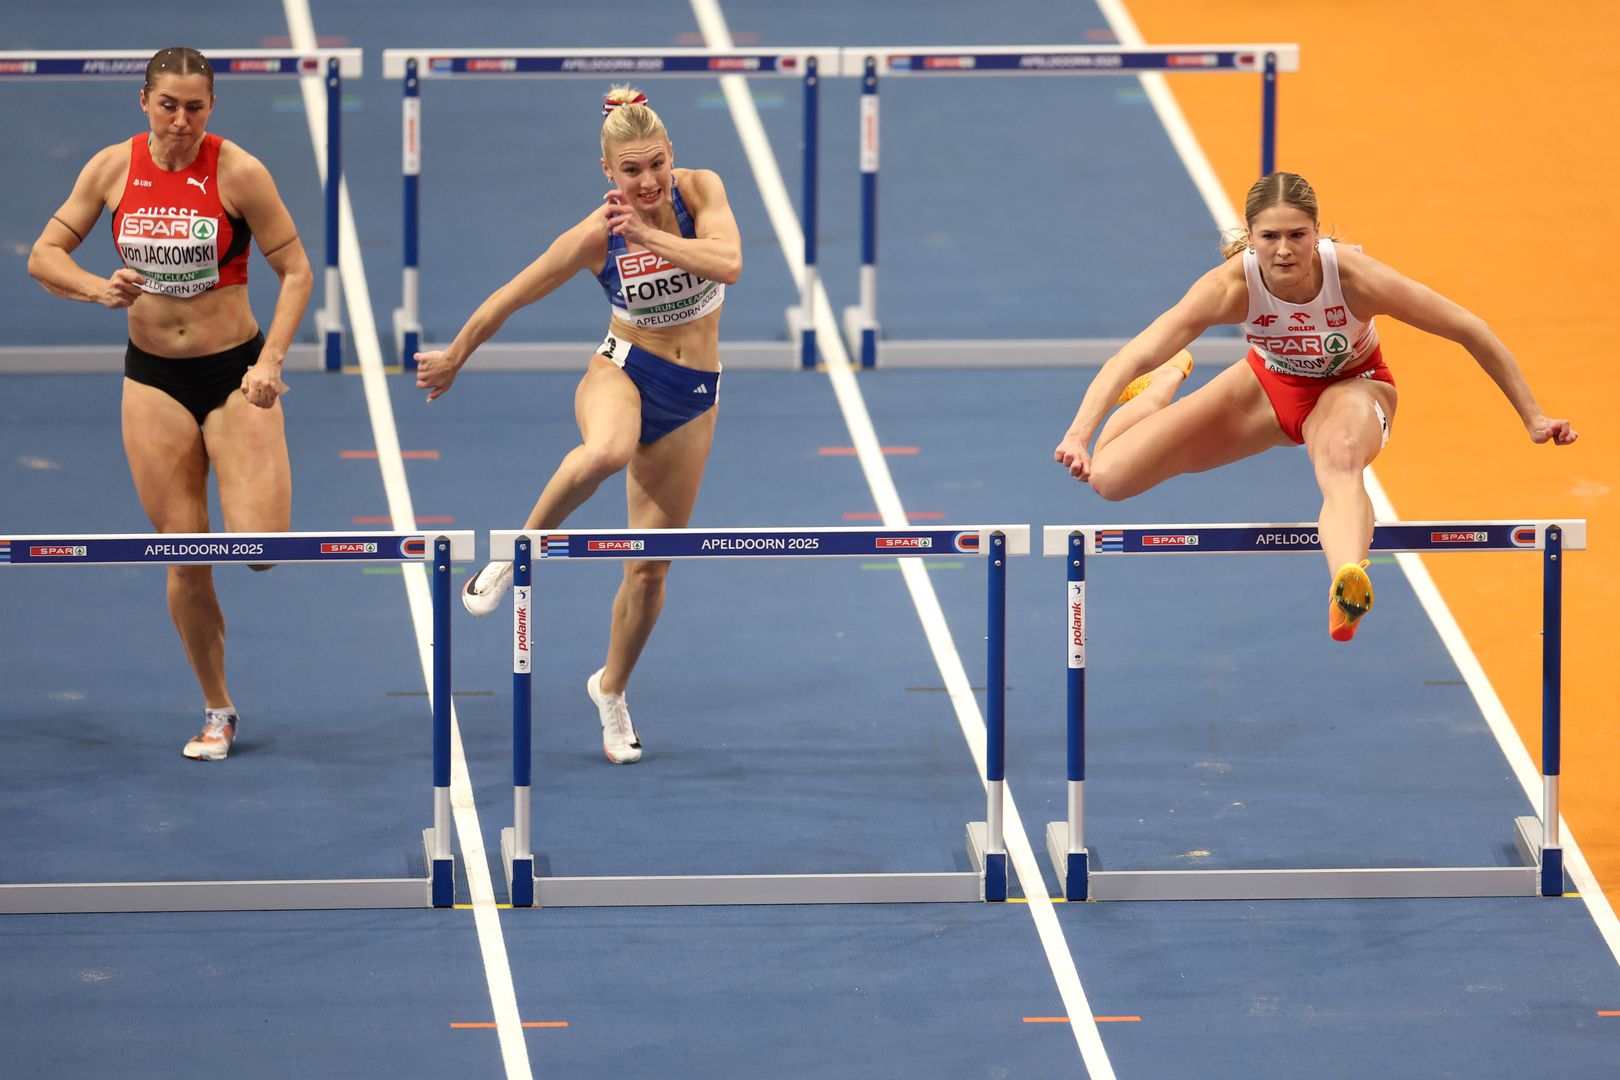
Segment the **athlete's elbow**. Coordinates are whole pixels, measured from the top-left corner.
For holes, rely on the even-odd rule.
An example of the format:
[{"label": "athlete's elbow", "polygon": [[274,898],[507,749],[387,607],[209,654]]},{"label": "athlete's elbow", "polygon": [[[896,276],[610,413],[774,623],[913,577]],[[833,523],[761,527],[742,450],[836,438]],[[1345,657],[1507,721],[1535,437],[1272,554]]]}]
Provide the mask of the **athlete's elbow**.
[{"label": "athlete's elbow", "polygon": [[740,250],[729,254],[717,270],[711,279],[726,285],[735,285],[740,278],[742,267],[742,256]]}]

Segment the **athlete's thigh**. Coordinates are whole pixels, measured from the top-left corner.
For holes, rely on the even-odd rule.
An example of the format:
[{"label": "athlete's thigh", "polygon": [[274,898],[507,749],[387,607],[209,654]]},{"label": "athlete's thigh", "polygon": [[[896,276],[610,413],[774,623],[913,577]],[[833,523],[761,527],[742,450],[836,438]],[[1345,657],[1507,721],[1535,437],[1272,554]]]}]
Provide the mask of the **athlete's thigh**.
[{"label": "athlete's thigh", "polygon": [[630,528],[682,528],[688,524],[696,501],[713,438],[718,409],[717,405],[654,442],[638,445],[626,473],[628,520]]},{"label": "athlete's thigh", "polygon": [[593,355],[576,390],[575,401],[576,422],[584,442],[616,446],[627,456],[639,440],[641,417],[640,393],[629,376],[615,364],[600,355]]},{"label": "athlete's thigh", "polygon": [[132,477],[141,505],[155,528],[162,532],[204,532],[208,530],[208,505],[207,492],[208,458],[203,436],[191,412],[162,390],[125,378],[121,408],[123,442]]},{"label": "athlete's thigh", "polygon": [[[1347,443],[1359,464],[1368,464],[1377,456],[1386,440],[1385,423],[1392,424],[1397,400],[1395,386],[1376,380],[1356,378],[1343,380],[1328,387],[1322,394],[1303,425],[1302,432],[1312,460],[1316,463],[1324,447]],[[1383,422],[1379,416],[1379,409],[1383,410]]]},{"label": "athlete's thigh", "polygon": [[290,525],[291,479],[282,408],[279,401],[267,410],[250,404],[242,394],[233,392],[226,401],[207,416],[203,430],[210,460],[214,464],[225,530],[236,532],[273,532],[286,530]]},{"label": "athlete's thigh", "polygon": [[1113,469],[1123,471],[1144,488],[1179,474],[1204,471],[1257,454],[1273,446],[1288,444],[1260,382],[1246,362],[1239,361],[1219,373],[1208,383],[1132,426],[1108,445],[1098,456],[1110,455]]}]

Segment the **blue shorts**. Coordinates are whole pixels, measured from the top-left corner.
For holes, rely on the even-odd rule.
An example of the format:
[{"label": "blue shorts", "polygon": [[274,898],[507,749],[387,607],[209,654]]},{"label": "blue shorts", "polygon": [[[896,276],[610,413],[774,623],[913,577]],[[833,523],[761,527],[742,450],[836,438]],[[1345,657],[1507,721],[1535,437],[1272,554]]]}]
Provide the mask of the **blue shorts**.
[{"label": "blue shorts", "polygon": [[596,351],[623,369],[637,387],[641,400],[641,443],[652,443],[717,405],[720,373],[693,369],[672,362],[610,334]]}]

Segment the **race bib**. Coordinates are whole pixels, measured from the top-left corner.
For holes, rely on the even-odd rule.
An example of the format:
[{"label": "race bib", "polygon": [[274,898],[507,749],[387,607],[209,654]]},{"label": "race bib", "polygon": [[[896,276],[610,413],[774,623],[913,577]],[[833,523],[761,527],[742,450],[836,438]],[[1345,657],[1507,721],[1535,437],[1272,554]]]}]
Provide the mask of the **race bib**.
[{"label": "race bib", "polygon": [[146,280],[142,287],[145,292],[176,297],[194,296],[215,287],[219,280],[218,251],[218,222],[217,218],[156,210],[143,210],[124,215],[117,243],[126,265],[142,274]]}]

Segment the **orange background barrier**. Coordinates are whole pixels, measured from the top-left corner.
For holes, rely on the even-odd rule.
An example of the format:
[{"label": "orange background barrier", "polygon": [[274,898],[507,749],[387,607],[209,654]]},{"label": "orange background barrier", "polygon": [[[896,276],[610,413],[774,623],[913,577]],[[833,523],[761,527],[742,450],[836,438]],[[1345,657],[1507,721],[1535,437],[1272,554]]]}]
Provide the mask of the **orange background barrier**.
[{"label": "orange background barrier", "polygon": [[[1612,904],[1620,908],[1620,735],[1611,680],[1620,661],[1612,628],[1620,600],[1620,458],[1613,441],[1620,402],[1620,365],[1608,353],[1620,335],[1610,311],[1620,277],[1620,140],[1612,134],[1620,106],[1620,6],[1604,0],[1581,0],[1551,8],[1518,0],[1497,3],[1301,0],[1283,7],[1261,0],[1194,5],[1175,0],[1130,0],[1129,7],[1147,43],[1275,41],[1301,44],[1301,71],[1280,76],[1278,168],[1304,175],[1318,190],[1324,228],[1481,315],[1512,350],[1545,412],[1572,419],[1582,439],[1572,447],[1533,446],[1505,398],[1462,348],[1383,318],[1379,327],[1401,394],[1392,442],[1374,468],[1400,516],[1409,519],[1569,517],[1589,518],[1592,550],[1569,556],[1565,577],[1563,811]],[[1507,554],[1427,558],[1428,568],[1533,756],[1540,753],[1540,560]],[[1171,76],[1169,84],[1237,210],[1258,173],[1259,85],[1255,79]]]}]

